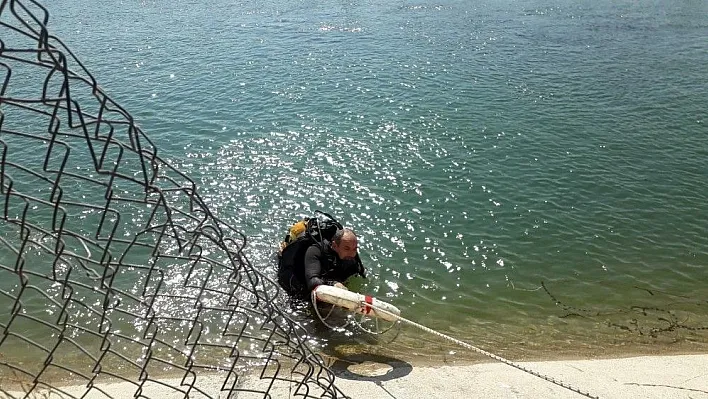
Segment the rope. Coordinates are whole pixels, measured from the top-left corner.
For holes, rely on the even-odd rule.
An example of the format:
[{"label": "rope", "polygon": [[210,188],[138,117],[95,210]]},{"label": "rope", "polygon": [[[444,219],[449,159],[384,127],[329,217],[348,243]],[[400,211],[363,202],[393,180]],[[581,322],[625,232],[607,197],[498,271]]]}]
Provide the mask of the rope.
[{"label": "rope", "polygon": [[332,313],[336,305],[331,304],[331,307],[326,317],[323,318],[318,308],[317,303],[317,299],[316,295],[315,290],[312,290],[311,294],[313,307],[315,312],[323,324],[327,327],[333,330],[341,330],[349,323],[347,322],[340,327],[336,327],[329,324],[326,321]]},{"label": "rope", "polygon": [[439,332],[421,324],[412,321],[371,304],[364,304],[362,301],[362,306],[368,306],[375,309],[379,312],[385,313],[391,315],[399,321],[403,322],[419,329],[447,340],[473,351],[534,376],[538,377],[544,380],[583,396],[594,399],[599,399],[599,397],[583,391],[568,384],[520,365],[502,357],[445,334]]},{"label": "rope", "polygon": [[[333,326],[326,322],[334,310],[338,306],[324,301],[319,301],[315,290],[311,290],[311,301],[315,312],[324,325],[329,328],[336,331],[344,329],[351,322],[347,321],[340,327]],[[362,325],[362,321],[368,316],[362,313],[360,316],[361,320],[356,320],[356,316],[353,317],[353,324],[363,331],[373,335],[381,335],[389,331],[396,325],[401,325],[396,322],[392,322],[388,328],[383,329],[379,329],[379,318],[373,318],[375,323],[376,330],[374,330],[367,328]],[[321,302],[326,303],[331,306],[329,311],[325,317],[322,316],[317,305],[318,301]],[[378,309],[378,307],[367,305],[370,308],[374,308]]]}]

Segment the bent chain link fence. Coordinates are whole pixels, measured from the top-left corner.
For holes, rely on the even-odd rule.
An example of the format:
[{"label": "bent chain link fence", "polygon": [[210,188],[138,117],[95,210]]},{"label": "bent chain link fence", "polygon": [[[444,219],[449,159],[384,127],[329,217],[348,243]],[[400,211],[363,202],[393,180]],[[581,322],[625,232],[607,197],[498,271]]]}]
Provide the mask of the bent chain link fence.
[{"label": "bent chain link fence", "polygon": [[255,270],[243,254],[246,238],[212,214],[200,196],[194,182],[159,157],[157,147],[139,128],[129,113],[102,91],[97,82],[65,45],[47,31],[48,12],[35,1],[1,0],[0,5],[0,309],[0,397],[230,397],[343,397],[323,359],[306,345],[304,331],[274,304],[278,286]]}]

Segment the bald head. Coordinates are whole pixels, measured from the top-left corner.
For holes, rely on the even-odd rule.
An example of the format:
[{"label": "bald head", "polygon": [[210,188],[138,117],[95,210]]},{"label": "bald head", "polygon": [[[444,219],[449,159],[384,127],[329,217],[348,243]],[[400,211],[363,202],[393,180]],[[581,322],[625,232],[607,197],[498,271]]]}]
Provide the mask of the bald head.
[{"label": "bald head", "polygon": [[336,232],[332,240],[332,248],[337,254],[340,259],[346,260],[350,260],[356,257],[358,250],[358,240],[356,234],[350,228],[345,228]]},{"label": "bald head", "polygon": [[337,231],[334,235],[332,239],[332,241],[337,243],[341,243],[342,240],[357,240],[357,237],[355,233],[349,228],[338,229]]}]

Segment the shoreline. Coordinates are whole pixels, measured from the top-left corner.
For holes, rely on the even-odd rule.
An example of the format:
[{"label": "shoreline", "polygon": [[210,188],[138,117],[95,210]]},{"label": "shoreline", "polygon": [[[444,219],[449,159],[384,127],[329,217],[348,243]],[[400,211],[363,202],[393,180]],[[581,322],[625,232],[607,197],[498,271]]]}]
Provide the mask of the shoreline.
[{"label": "shoreline", "polygon": [[660,356],[644,356],[609,359],[590,359],[566,361],[520,362],[519,366],[553,379],[568,387],[562,387],[539,377],[498,362],[487,362],[464,366],[419,367],[412,369],[409,375],[388,381],[381,381],[374,378],[364,383],[365,377],[340,380],[339,386],[346,392],[357,392],[358,397],[372,398],[409,397],[415,391],[415,397],[450,398],[573,398],[588,397],[611,398],[708,398],[708,354]]},{"label": "shoreline", "polygon": [[[545,360],[513,362],[517,367],[487,358],[478,361],[447,364],[436,364],[363,353],[336,360],[325,358],[325,362],[335,375],[334,385],[351,398],[384,399],[417,397],[440,398],[536,398],[572,398],[589,397],[612,398],[640,397],[645,398],[677,398],[708,399],[708,353],[627,356]],[[138,390],[138,382],[103,379],[86,395],[86,386],[68,383],[57,385],[65,396],[40,390],[28,397],[47,398],[84,397],[88,398],[119,397],[133,397]],[[239,391],[238,398],[263,397],[266,391],[275,398],[294,396],[298,388],[298,373],[286,374],[290,381],[259,378],[259,373],[254,372],[239,376],[237,388],[253,392]],[[178,390],[167,386],[180,387],[182,378],[174,375],[151,376],[141,389],[143,397],[166,398],[184,398],[189,386]],[[221,391],[226,373],[205,372],[195,378],[189,398],[223,397],[225,392]],[[9,391],[10,397],[24,397],[23,390],[2,385],[4,390]],[[544,377],[558,381],[572,389],[554,384]],[[308,388],[318,391],[316,384],[309,380]],[[0,398],[5,398],[1,389]],[[261,394],[251,396],[255,391]]]},{"label": "shoreline", "polygon": [[[697,355],[649,356],[618,359],[535,362],[523,362],[520,366],[567,384],[565,388],[533,375],[500,363],[487,362],[464,366],[442,366],[438,367],[414,366],[405,374],[388,378],[389,371],[381,375],[375,367],[368,370],[370,375],[360,374],[340,374],[334,383],[343,393],[353,398],[361,397],[371,399],[420,397],[461,399],[474,398],[540,397],[565,399],[584,397],[617,398],[635,397],[650,398],[708,398],[708,354]],[[239,389],[253,390],[240,392],[238,397],[264,397],[264,391],[276,398],[291,397],[301,393],[296,382],[274,381],[251,376],[240,380]],[[150,381],[143,386],[141,393],[142,397],[177,398],[185,397],[186,387],[180,392],[165,385],[179,386],[181,379],[165,378],[157,381]],[[126,382],[100,384],[83,398],[109,397],[134,397],[138,385]],[[190,398],[207,397],[220,397],[223,380],[216,375],[205,375],[198,378],[198,390],[191,391]],[[73,385],[61,388],[64,395],[82,396],[86,391],[86,387]],[[39,392],[29,397],[58,398],[62,395]],[[20,397],[24,394],[20,391],[9,393]],[[313,394],[316,389],[311,389],[308,394]]]},{"label": "shoreline", "polygon": [[[609,360],[636,357],[665,356],[684,356],[708,354],[708,342],[681,340],[672,342],[653,339],[648,339],[642,342],[619,340],[613,343],[591,344],[570,341],[549,346],[529,342],[525,345],[515,343],[506,345],[502,348],[493,348],[476,344],[472,342],[469,345],[514,362],[541,362],[595,360]],[[474,350],[463,347],[454,343],[433,337],[427,340],[419,347],[399,345],[395,341],[392,347],[383,342],[368,344],[360,342],[334,345],[332,347],[318,348],[318,352],[326,359],[334,360],[353,355],[358,356],[366,354],[377,356],[388,356],[420,367],[461,366],[497,361]],[[521,346],[525,350],[518,350]]]}]

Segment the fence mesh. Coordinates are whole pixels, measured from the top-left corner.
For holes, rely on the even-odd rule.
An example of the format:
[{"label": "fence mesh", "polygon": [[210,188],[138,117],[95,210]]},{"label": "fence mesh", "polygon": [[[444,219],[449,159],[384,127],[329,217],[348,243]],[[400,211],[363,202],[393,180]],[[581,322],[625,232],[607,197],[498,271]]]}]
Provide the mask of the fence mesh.
[{"label": "fence mesh", "polygon": [[109,97],[69,49],[47,30],[48,11],[34,1],[1,0],[0,11],[0,267],[0,397],[286,397],[343,397],[323,359],[307,346],[305,332],[277,306],[278,286],[255,270],[243,254],[247,238],[212,214],[202,199],[194,182],[159,157],[157,145],[138,127],[129,112]]}]

